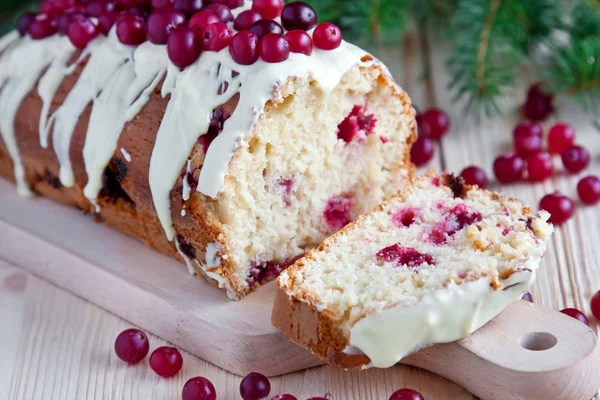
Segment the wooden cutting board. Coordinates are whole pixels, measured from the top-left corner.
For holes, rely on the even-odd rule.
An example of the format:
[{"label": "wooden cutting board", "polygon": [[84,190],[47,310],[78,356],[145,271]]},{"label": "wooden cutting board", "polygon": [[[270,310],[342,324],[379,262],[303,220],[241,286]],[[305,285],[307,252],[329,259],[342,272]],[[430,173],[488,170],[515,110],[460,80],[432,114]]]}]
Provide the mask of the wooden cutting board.
[{"label": "wooden cutting board", "polygon": [[[270,376],[283,374],[321,364],[311,353],[289,342],[269,321],[275,285],[269,284],[239,302],[231,302],[222,292],[205,282],[190,277],[185,266],[153,251],[139,243],[85,217],[79,212],[40,198],[26,200],[17,196],[12,185],[0,179],[0,259],[23,268],[228,371],[241,375],[256,370]],[[524,399],[585,400],[591,398],[600,386],[600,352],[594,332],[578,321],[557,312],[524,302],[511,306],[491,322],[469,337],[458,342],[430,347],[406,358],[401,362],[430,370],[460,384],[482,399]]]}]

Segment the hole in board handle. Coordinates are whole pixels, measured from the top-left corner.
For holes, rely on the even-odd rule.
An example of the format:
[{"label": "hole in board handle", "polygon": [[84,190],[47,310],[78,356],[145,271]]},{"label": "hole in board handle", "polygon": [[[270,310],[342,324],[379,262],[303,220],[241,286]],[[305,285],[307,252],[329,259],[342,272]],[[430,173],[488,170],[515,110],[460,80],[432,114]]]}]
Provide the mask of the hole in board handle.
[{"label": "hole in board handle", "polygon": [[520,345],[525,349],[532,351],[543,351],[548,350],[552,348],[556,345],[558,341],[556,337],[550,333],[544,332],[531,332],[524,335],[520,338]]}]

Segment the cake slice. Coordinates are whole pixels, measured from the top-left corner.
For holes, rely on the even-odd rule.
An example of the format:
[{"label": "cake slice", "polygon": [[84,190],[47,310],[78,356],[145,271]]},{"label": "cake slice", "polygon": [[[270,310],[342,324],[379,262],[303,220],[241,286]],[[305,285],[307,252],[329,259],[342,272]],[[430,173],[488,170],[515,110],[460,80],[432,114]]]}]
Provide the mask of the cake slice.
[{"label": "cake slice", "polygon": [[532,283],[553,228],[547,221],[549,215],[542,211],[538,217],[522,202],[464,184],[462,180],[451,175],[437,176],[425,175],[387,201],[331,237],[280,275],[272,318],[273,324],[284,331],[291,340],[307,348],[332,364],[345,368],[373,366],[383,368],[390,367],[412,352],[431,344],[455,341],[472,333],[522,296]]}]

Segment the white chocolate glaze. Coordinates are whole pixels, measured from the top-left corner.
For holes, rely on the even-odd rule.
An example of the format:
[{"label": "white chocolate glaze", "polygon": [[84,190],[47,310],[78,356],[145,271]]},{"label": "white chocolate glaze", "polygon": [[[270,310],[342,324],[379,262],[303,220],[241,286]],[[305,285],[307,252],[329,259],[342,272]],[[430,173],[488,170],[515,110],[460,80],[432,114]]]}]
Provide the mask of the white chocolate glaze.
[{"label": "white chocolate glaze", "polygon": [[458,285],[453,282],[443,289],[427,294],[417,303],[402,303],[375,312],[356,322],[350,331],[350,342],[345,354],[366,354],[372,362],[367,367],[389,368],[407,355],[421,348],[438,343],[446,343],[458,340],[471,334],[492,319],[511,303],[517,301],[534,281],[537,263],[532,261],[528,267],[533,272],[525,271],[515,273],[506,280],[501,282],[501,288],[494,290],[490,285],[489,277]]},{"label": "white chocolate glaze", "polygon": [[127,162],[131,162],[132,160],[131,154],[124,148],[122,148],[120,149],[121,153]]},{"label": "white chocolate glaze", "polygon": [[210,278],[217,282],[219,288],[225,288],[229,298],[233,300],[237,300],[237,295],[226,279],[219,274],[211,271],[211,269],[218,268],[221,264],[221,260],[219,254],[221,250],[219,243],[210,243],[206,245],[205,259],[205,263],[203,264],[195,260],[197,266]]}]

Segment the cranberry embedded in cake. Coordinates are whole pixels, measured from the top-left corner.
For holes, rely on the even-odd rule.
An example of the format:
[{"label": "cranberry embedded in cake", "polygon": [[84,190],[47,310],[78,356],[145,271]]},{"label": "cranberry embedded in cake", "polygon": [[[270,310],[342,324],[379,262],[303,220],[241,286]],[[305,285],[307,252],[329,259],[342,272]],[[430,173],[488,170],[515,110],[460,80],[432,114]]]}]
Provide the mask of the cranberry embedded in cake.
[{"label": "cranberry embedded in cake", "polygon": [[333,230],[339,230],[352,221],[351,214],[351,210],[353,202],[353,198],[350,194],[346,194],[339,196],[335,196],[329,199],[323,212],[323,217],[328,227]]},{"label": "cranberry embedded in cake", "polygon": [[420,212],[418,208],[412,207],[407,207],[409,208],[404,208],[395,213],[392,217],[392,221],[396,227],[408,227],[412,225],[417,219],[420,219]]},{"label": "cranberry embedded in cake", "polygon": [[395,262],[397,266],[401,266],[405,265],[410,268],[417,267],[423,264],[435,265],[435,260],[431,255],[422,253],[411,247],[403,247],[399,244],[394,244],[378,251],[375,255],[377,258],[385,262]]},{"label": "cranberry embedded in cake", "polygon": [[366,137],[374,132],[376,121],[373,114],[366,114],[365,106],[355,105],[349,114],[338,126],[338,138],[347,143],[357,140],[357,141],[364,140]]}]

